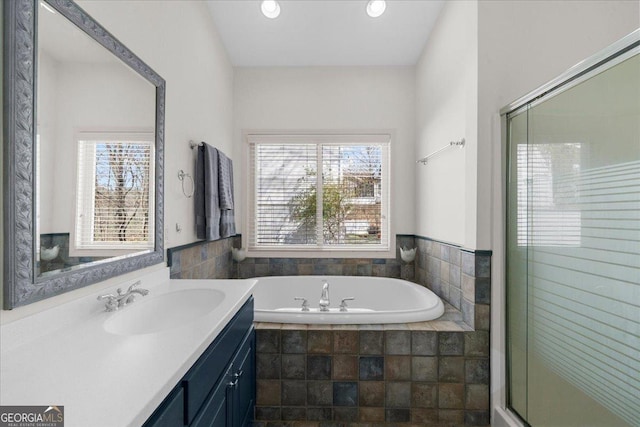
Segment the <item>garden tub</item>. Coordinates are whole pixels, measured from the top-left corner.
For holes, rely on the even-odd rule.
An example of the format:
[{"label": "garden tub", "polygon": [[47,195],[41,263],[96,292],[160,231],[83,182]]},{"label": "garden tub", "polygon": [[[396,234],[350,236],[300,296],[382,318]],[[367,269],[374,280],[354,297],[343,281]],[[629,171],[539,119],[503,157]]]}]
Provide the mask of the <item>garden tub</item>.
[{"label": "garden tub", "polygon": [[[354,276],[274,276],[259,278],[253,290],[255,301],[255,322],[262,322],[313,324],[380,324],[418,322],[438,319],[444,312],[444,306],[440,298],[427,288],[408,281],[390,278]],[[328,293],[329,304],[326,311],[320,310],[320,302],[325,282]],[[307,300],[308,310],[303,310],[303,300]]]}]

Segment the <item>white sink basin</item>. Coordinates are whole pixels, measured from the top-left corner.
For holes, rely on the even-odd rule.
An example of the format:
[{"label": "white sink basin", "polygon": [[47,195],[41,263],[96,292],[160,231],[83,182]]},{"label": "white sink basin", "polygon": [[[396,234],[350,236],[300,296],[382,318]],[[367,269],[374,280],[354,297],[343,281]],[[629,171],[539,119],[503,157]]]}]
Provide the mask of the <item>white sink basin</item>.
[{"label": "white sink basin", "polygon": [[185,289],[155,296],[151,295],[144,297],[137,296],[136,301],[115,313],[104,323],[104,327],[107,332],[118,335],[136,335],[154,333],[185,325],[211,312],[224,300],[225,296],[223,292],[212,289]]}]

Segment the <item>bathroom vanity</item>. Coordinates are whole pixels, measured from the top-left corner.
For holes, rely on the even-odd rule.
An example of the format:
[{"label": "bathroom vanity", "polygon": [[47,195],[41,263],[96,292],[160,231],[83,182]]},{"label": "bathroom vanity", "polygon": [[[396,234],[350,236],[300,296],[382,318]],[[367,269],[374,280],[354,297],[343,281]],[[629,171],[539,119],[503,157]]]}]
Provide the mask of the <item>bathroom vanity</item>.
[{"label": "bathroom vanity", "polygon": [[255,374],[252,290],[256,280],[168,280],[168,268],[142,277],[141,287],[150,290],[147,296],[136,296],[134,303],[114,312],[106,312],[104,302],[96,299],[98,295],[115,292],[118,287],[125,289],[136,280],[131,280],[14,321],[5,313],[0,332],[0,405],[64,405],[65,427],[160,426],[244,426],[253,414]]},{"label": "bathroom vanity", "polygon": [[255,397],[255,332],[253,326],[253,298],[250,298],[198,360],[144,425],[144,427],[172,427],[187,425],[196,427],[213,426],[240,427],[248,425],[252,420]]}]

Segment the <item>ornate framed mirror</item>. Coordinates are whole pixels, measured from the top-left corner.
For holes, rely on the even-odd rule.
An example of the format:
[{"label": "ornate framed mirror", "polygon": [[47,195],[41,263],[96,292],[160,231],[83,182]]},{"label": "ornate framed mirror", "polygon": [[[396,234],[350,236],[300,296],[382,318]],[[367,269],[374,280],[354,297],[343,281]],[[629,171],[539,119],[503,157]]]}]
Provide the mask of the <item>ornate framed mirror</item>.
[{"label": "ornate framed mirror", "polygon": [[165,81],[139,58],[71,0],[13,0],[4,3],[4,306],[8,310],[164,261],[163,238],[163,206]]}]

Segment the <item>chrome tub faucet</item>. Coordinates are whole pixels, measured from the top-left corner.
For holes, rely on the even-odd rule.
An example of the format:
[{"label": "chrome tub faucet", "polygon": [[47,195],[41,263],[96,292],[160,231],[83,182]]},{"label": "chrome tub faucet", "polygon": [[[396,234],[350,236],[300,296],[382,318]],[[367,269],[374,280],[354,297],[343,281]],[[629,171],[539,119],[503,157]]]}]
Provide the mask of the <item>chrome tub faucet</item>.
[{"label": "chrome tub faucet", "polygon": [[328,281],[324,280],[322,288],[321,298],[319,302],[320,311],[325,312],[329,311],[330,300],[329,297],[329,286]]},{"label": "chrome tub faucet", "polygon": [[98,300],[106,300],[105,307],[106,311],[115,311],[133,302],[135,298],[135,293],[144,296],[148,295],[149,289],[135,288],[141,284],[140,279],[131,285],[126,292],[123,293],[121,288],[117,288],[117,295],[111,294],[105,294],[97,297]]}]

